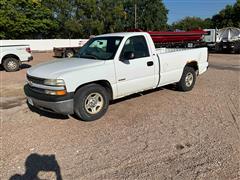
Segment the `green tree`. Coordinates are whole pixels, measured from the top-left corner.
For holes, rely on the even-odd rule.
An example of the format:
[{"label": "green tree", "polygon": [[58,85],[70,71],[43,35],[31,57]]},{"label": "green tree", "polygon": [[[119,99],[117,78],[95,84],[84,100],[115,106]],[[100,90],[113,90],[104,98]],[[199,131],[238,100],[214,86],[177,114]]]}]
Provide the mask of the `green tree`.
[{"label": "green tree", "polygon": [[123,21],[125,14],[123,5],[121,1],[109,0],[79,0],[77,4],[78,9],[77,14],[77,19],[78,19],[82,22],[85,36],[88,36],[94,34],[99,34],[103,33],[114,32],[123,30]]},{"label": "green tree", "polygon": [[102,21],[100,20],[101,12],[99,6],[99,2],[96,0],[77,0],[76,3],[77,10],[76,11],[76,19],[78,19],[83,26],[83,33],[85,38],[87,38],[91,35],[96,34],[100,34],[102,33],[104,29],[104,25]]},{"label": "green tree", "polygon": [[51,11],[48,7],[44,6],[40,0],[1,0],[0,5],[1,6],[0,11],[0,30],[1,28],[0,37],[2,39],[11,39],[28,38],[32,38],[51,37],[58,25],[56,21],[54,21]]},{"label": "green tree", "polygon": [[214,26],[218,28],[229,27],[236,27],[240,28],[240,0],[237,0],[235,4],[232,6],[233,5],[228,5],[222,10],[217,14],[212,17],[212,19]]},{"label": "green tree", "polygon": [[51,6],[53,14],[56,20],[59,24],[59,33],[60,37],[71,38],[78,38],[80,37],[87,38],[91,35],[95,34],[100,34],[110,32],[114,32],[123,30],[123,25],[122,21],[124,18],[125,13],[123,7],[122,1],[108,0],[70,0],[72,1],[64,0],[48,0],[47,6]]},{"label": "green tree", "polygon": [[202,19],[198,17],[187,17],[177,22],[173,23],[171,29],[175,29],[188,30],[200,29],[211,28],[213,27],[211,19],[207,18],[209,19]]},{"label": "green tree", "polygon": [[77,19],[76,15],[78,8],[76,8],[77,4],[75,3],[78,1],[74,0],[42,0],[43,5],[50,8],[51,12],[51,14],[54,19],[58,24],[58,28],[54,29],[57,33],[57,38],[72,38],[78,34],[82,31],[82,25],[78,19]]},{"label": "green tree", "polygon": [[167,17],[168,11],[162,1],[163,0],[150,0],[152,1],[146,0],[139,1],[133,0],[125,0],[124,3],[126,14],[126,19],[125,24],[126,22],[126,28],[134,28],[135,20],[135,15],[134,6],[136,3],[137,7],[137,27],[144,30],[165,30],[167,27]]},{"label": "green tree", "polygon": [[124,6],[122,2],[123,1],[107,0],[101,0],[103,1],[99,1],[99,8],[100,20],[103,22],[104,26],[104,33],[111,32],[123,31],[124,29],[123,22],[124,24],[125,16]]},{"label": "green tree", "polygon": [[234,18],[233,16],[234,21],[233,19],[234,23],[234,26],[240,28],[240,0],[236,0],[238,1],[234,4],[233,8],[234,12]]},{"label": "green tree", "polygon": [[167,15],[168,11],[161,0],[151,0],[153,1],[145,0],[141,1],[131,0],[82,0],[0,0],[0,7],[0,38],[14,39],[25,38],[87,38],[93,34],[97,35],[103,33],[122,31],[134,27],[134,4],[137,3],[138,20],[137,18],[138,27],[146,30],[154,30],[165,29],[167,25]]}]

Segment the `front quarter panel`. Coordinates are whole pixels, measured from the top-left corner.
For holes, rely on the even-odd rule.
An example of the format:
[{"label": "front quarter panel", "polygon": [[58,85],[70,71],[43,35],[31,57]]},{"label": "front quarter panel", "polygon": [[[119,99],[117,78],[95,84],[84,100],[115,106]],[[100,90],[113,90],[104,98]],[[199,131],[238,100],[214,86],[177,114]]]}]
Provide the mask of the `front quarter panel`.
[{"label": "front quarter panel", "polygon": [[67,91],[68,92],[75,92],[79,86],[93,82],[101,80],[105,80],[109,82],[111,84],[113,92],[113,97],[115,97],[116,91],[116,81],[115,76],[114,65],[113,60],[109,60],[104,62],[104,64],[96,66],[83,69],[76,70],[71,72],[67,72],[67,73],[61,75],[58,79],[64,79],[66,85]]}]

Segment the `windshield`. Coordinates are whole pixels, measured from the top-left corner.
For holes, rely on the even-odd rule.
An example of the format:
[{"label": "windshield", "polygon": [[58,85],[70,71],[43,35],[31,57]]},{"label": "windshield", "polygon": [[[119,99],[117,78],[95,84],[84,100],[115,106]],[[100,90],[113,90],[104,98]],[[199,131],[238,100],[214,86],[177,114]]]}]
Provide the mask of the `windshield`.
[{"label": "windshield", "polygon": [[97,37],[89,40],[80,50],[78,54],[78,57],[83,58],[92,59],[107,60],[114,59],[115,55],[120,44],[123,38],[124,37],[118,37],[112,36],[110,37]]}]

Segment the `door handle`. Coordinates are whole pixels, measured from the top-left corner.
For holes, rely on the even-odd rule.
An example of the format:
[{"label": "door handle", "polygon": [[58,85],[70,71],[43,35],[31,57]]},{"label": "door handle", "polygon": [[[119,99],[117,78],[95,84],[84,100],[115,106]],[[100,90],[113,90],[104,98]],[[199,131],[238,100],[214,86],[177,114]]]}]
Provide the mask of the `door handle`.
[{"label": "door handle", "polygon": [[147,64],[147,66],[153,66],[154,62],[153,64],[153,61],[148,61]]}]

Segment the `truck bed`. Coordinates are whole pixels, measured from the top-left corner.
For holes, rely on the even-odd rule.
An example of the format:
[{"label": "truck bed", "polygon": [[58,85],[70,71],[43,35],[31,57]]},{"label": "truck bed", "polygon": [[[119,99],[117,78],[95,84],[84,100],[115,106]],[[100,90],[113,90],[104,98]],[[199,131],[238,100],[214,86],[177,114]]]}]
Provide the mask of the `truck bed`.
[{"label": "truck bed", "polygon": [[201,74],[207,70],[208,62],[207,63],[208,55],[207,48],[190,48],[192,49],[186,48],[157,48],[156,51],[160,59],[160,64],[161,64],[160,68],[161,76],[161,86],[168,84],[172,77],[172,82],[177,78],[175,77],[179,77],[179,81],[182,74],[184,68],[187,62],[197,62],[198,68],[198,74]]}]

